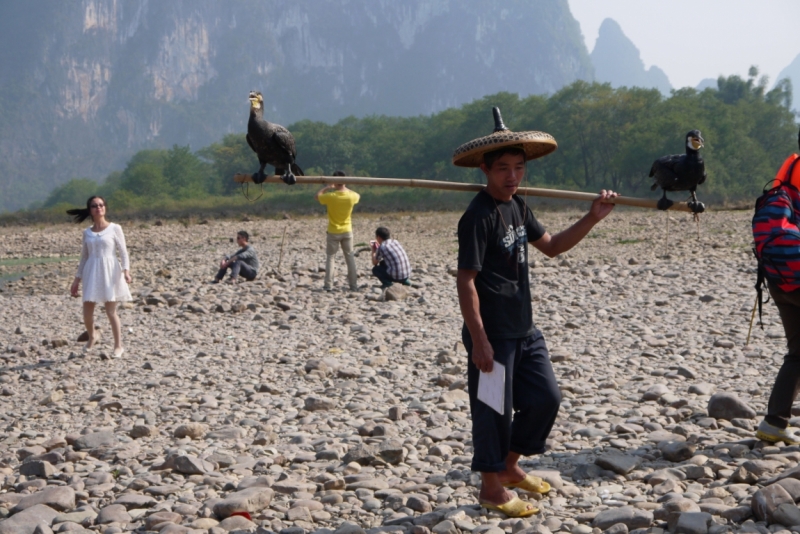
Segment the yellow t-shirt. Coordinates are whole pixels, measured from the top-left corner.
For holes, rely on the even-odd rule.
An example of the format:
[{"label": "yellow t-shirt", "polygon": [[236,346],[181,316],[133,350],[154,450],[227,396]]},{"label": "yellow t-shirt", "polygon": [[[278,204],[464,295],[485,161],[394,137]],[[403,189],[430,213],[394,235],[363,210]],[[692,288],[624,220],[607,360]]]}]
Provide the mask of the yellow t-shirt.
[{"label": "yellow t-shirt", "polygon": [[333,191],[322,194],[319,198],[319,202],[327,207],[327,213],[329,222],[327,232],[331,234],[340,234],[352,232],[352,228],[351,215],[354,205],[358,203],[360,198],[359,194],[350,190]]}]

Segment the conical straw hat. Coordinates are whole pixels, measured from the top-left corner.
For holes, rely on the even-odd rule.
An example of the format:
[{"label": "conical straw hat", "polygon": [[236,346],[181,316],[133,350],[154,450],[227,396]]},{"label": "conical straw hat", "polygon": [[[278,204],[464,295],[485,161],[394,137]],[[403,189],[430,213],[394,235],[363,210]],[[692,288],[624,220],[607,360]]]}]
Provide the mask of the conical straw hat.
[{"label": "conical straw hat", "polygon": [[484,161],[483,157],[485,153],[509,146],[517,146],[525,151],[526,161],[542,157],[556,150],[557,144],[554,138],[549,134],[537,131],[513,132],[503,124],[499,108],[494,107],[493,111],[495,122],[495,128],[492,134],[472,140],[460,146],[454,151],[452,160],[454,165],[464,167],[479,167]]}]

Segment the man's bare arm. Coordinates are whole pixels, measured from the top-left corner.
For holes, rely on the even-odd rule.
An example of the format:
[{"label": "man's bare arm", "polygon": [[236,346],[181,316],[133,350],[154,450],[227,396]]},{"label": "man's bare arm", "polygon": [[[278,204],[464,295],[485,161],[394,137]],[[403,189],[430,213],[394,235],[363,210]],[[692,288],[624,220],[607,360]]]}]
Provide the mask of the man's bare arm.
[{"label": "man's bare arm", "polygon": [[614,204],[603,203],[602,200],[618,196],[616,192],[603,190],[593,203],[590,211],[570,227],[554,235],[546,233],[536,241],[532,242],[533,246],[549,257],[554,257],[571,249],[583,239],[595,225],[608,215],[613,210]]},{"label": "man's bare arm", "polygon": [[326,185],[315,194],[315,200],[319,201],[319,197],[331,187],[330,185]]},{"label": "man's bare arm", "polygon": [[479,271],[463,269],[458,269],[457,280],[457,287],[459,303],[463,317],[473,343],[472,359],[474,364],[483,372],[491,372],[493,365],[493,350],[485,331],[480,313],[479,299],[474,281]]}]

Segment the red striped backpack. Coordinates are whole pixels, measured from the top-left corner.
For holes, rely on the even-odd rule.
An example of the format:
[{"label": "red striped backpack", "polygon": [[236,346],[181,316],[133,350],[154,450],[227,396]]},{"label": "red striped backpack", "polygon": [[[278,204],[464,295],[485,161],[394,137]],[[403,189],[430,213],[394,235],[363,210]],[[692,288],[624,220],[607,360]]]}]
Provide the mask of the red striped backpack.
[{"label": "red striped backpack", "polygon": [[761,317],[763,287],[766,279],[785,292],[792,292],[800,288],[800,191],[791,182],[793,171],[800,161],[800,157],[795,155],[784,165],[787,169],[785,174],[774,182],[772,187],[756,200],[755,211],[752,222],[752,228],[755,246],[753,250],[758,261],[758,270],[756,288],[758,295],[759,317]]}]

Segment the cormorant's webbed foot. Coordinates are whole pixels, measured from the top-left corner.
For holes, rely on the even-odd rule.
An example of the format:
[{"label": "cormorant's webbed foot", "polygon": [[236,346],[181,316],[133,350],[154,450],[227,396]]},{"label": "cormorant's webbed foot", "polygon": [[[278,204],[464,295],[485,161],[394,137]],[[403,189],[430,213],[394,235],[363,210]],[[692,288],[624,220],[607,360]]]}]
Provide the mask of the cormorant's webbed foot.
[{"label": "cormorant's webbed foot", "polygon": [[295,175],[290,171],[288,171],[288,172],[281,176],[282,181],[288,185],[293,185],[297,182]]},{"label": "cormorant's webbed foot", "polygon": [[267,177],[263,171],[258,171],[260,172],[255,173],[252,175],[252,179],[255,184],[259,184],[263,183],[266,179]]},{"label": "cormorant's webbed foot", "polygon": [[703,203],[695,200],[696,201],[691,201],[687,202],[687,205],[692,212],[692,213],[696,214],[701,213],[705,211],[705,207]]},{"label": "cormorant's webbed foot", "polygon": [[674,202],[670,200],[665,196],[658,200],[657,205],[657,209],[662,210],[666,210],[670,208],[674,203]]}]

